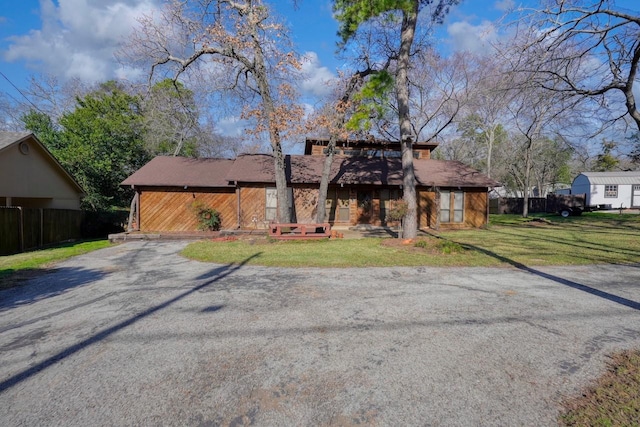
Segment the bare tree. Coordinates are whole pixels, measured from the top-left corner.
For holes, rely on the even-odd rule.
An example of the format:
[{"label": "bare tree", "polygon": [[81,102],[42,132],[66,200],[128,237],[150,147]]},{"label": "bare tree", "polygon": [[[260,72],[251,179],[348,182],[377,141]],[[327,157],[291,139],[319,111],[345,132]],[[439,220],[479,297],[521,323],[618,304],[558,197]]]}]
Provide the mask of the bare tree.
[{"label": "bare tree", "polygon": [[474,56],[467,54],[466,63],[470,64],[468,73],[474,76],[468,92],[469,98],[465,106],[465,114],[462,120],[458,122],[458,128],[466,130],[473,133],[485,147],[485,172],[489,177],[493,176],[492,164],[494,147],[503,129],[508,106],[512,96],[508,83],[509,79],[504,78],[505,70],[501,68],[501,61],[497,60],[495,55],[485,56]]},{"label": "bare tree", "polygon": [[638,82],[638,67],[640,59],[640,14],[636,11],[627,11],[615,6],[614,0],[555,0],[542,10],[525,10],[532,13],[524,23],[527,27],[540,29],[536,38],[524,47],[525,51],[538,52],[541,46],[548,53],[541,57],[529,54],[528,61],[521,63],[521,70],[535,73],[533,77],[546,89],[557,92],[567,97],[583,97],[595,102],[607,112],[611,109],[613,113],[610,120],[615,121],[625,116],[630,117],[640,131],[640,112],[636,104],[634,92]]},{"label": "bare tree", "polygon": [[148,16],[143,18],[123,52],[131,61],[142,57],[150,63],[150,80],[161,68],[169,66],[172,71],[172,79],[177,80],[187,71],[208,72],[217,72],[229,86],[224,89],[241,91],[245,96],[244,117],[251,119],[255,122],[254,133],[267,133],[273,155],[278,204],[278,222],[288,222],[290,218],[287,200],[287,187],[284,156],[282,148],[283,135],[303,114],[302,108],[293,102],[296,96],[294,88],[290,83],[300,66],[296,55],[288,49],[287,29],[273,18],[270,8],[261,0],[245,0],[229,1],[221,0],[179,1],[175,0],[167,3],[158,17]]},{"label": "bare tree", "polygon": [[185,155],[196,156],[199,132],[199,112],[194,99],[193,92],[185,87],[182,83],[167,79],[157,83],[148,91],[147,95],[143,100],[143,110],[145,130],[144,137],[146,148],[152,153],[165,155],[170,154],[174,156]]},{"label": "bare tree", "polygon": [[89,93],[93,88],[83,83],[78,79],[72,79],[62,82],[56,77],[48,74],[30,75],[26,87],[21,89],[15,89],[19,91],[15,96],[8,93],[0,93],[0,110],[4,119],[4,127],[8,130],[23,130],[24,123],[20,119],[31,111],[36,111],[49,117],[56,125],[58,120],[62,115],[71,111],[75,108],[77,99]]}]

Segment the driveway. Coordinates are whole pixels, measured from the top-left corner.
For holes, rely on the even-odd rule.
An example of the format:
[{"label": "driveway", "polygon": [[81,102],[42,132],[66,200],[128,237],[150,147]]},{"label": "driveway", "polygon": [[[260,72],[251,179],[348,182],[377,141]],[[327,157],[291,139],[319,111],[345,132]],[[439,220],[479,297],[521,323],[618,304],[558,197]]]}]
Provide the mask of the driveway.
[{"label": "driveway", "polygon": [[185,242],[131,242],[70,259],[20,288],[0,292],[0,418],[2,426],[223,425],[407,425],[478,426],[555,425],[561,397],[575,394],[602,371],[609,352],[640,346],[640,266],[561,267],[520,270],[513,268],[445,268],[291,269],[215,265],[186,260],[178,255]]}]

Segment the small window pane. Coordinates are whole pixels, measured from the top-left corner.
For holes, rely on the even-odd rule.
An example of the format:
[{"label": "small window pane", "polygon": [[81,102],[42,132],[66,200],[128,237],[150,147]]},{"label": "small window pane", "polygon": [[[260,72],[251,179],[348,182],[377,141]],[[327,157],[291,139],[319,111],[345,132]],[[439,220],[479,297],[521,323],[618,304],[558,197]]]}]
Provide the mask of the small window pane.
[{"label": "small window pane", "polygon": [[618,195],[618,186],[616,185],[605,185],[605,189],[604,196],[606,198],[616,198]]},{"label": "small window pane", "polygon": [[450,192],[448,191],[442,191],[441,194],[441,209],[446,209],[447,211],[450,207]]},{"label": "small window pane", "polygon": [[464,202],[464,193],[460,191],[456,191],[458,192],[454,192],[454,222],[459,223],[463,222]]},{"label": "small window pane", "polygon": [[449,223],[450,221],[450,212],[448,209],[445,209],[441,210],[441,222],[444,223]]},{"label": "small window pane", "polygon": [[457,210],[463,210],[463,193],[461,192],[454,192],[454,209]]}]

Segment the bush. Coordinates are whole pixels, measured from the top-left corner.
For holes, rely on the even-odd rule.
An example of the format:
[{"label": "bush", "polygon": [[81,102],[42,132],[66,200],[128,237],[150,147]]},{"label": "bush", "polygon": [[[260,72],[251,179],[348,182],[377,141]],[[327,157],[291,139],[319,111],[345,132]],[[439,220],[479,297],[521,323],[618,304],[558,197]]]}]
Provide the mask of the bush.
[{"label": "bush", "polygon": [[200,201],[196,200],[191,205],[191,209],[194,213],[198,221],[198,229],[205,231],[218,231],[221,226],[221,220],[219,212]]},{"label": "bush", "polygon": [[465,250],[464,249],[459,243],[448,240],[443,240],[438,242],[438,247],[442,252],[444,254],[449,254],[462,252]]},{"label": "bush", "polygon": [[398,221],[402,221],[408,210],[408,204],[403,200],[395,200],[392,205],[387,214],[386,219],[387,222]]}]

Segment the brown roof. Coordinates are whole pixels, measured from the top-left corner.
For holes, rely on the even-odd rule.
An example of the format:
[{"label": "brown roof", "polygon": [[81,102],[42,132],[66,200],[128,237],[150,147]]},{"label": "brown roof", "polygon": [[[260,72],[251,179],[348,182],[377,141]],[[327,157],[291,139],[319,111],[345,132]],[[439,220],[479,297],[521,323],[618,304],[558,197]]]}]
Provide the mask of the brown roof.
[{"label": "brown roof", "polygon": [[150,186],[227,187],[232,186],[225,176],[235,161],[227,159],[198,159],[179,157],[157,156],[125,180],[121,185]]},{"label": "brown roof", "polygon": [[[253,155],[241,155],[236,160],[222,159],[197,159],[178,157],[157,157],[125,180],[121,185],[149,186],[230,187],[236,182],[245,183],[275,183],[274,160],[272,155],[257,154]],[[343,157],[335,156],[331,171],[331,184],[352,184],[402,186],[402,172],[401,159],[390,158]],[[476,170],[456,161],[424,159],[414,159],[414,166],[417,184],[421,186],[458,187],[494,187],[500,184]],[[325,156],[289,155],[285,157],[287,182],[294,184],[319,184]]]},{"label": "brown roof", "polygon": [[414,160],[414,169],[418,183],[423,186],[454,187],[496,187],[502,185],[486,175],[460,162],[456,161],[438,160],[426,159],[424,160]]}]

